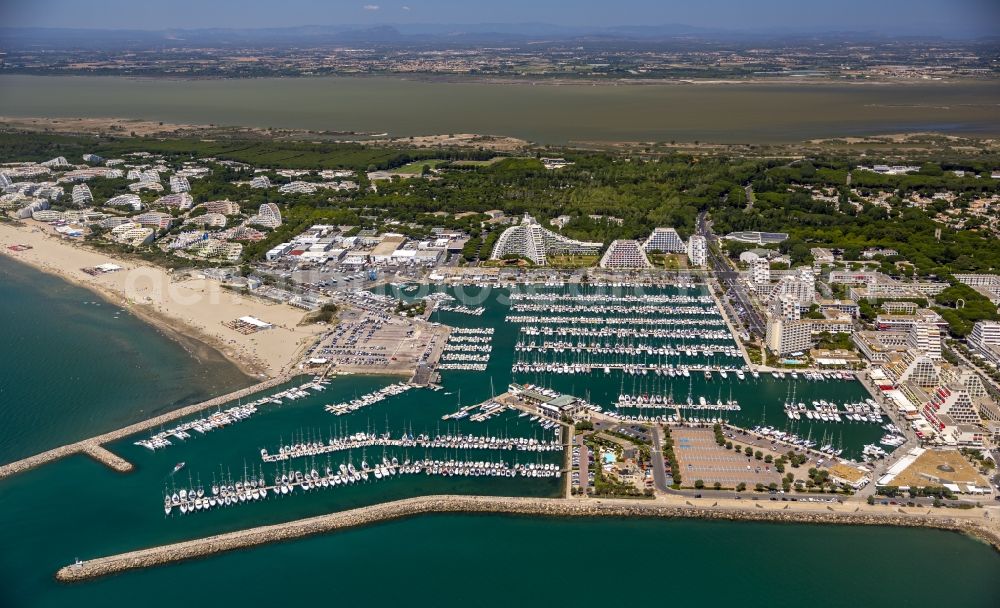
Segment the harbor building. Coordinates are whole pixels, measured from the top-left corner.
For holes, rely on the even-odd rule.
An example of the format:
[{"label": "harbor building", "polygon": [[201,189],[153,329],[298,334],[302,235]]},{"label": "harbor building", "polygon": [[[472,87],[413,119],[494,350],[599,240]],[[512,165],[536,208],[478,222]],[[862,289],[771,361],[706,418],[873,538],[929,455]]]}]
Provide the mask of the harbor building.
[{"label": "harbor building", "polygon": [[637,240],[614,240],[602,257],[600,264],[600,268],[617,269],[636,269],[651,268],[652,266],[647,257],[645,252]]},{"label": "harbor building", "polygon": [[657,227],[653,231],[643,244],[642,249],[647,253],[657,252],[666,253],[686,253],[687,249],[685,243],[674,228],[669,228]]},{"label": "harbor building", "polygon": [[808,351],[812,345],[812,337],[811,324],[806,320],[787,320],[779,319],[769,319],[766,328],[766,341],[769,349],[779,355]]},{"label": "harbor building", "polygon": [[563,236],[544,228],[532,217],[526,214],[520,224],[506,229],[499,237],[490,258],[496,260],[512,255],[526,258],[538,265],[546,265],[548,255],[596,255],[602,247],[603,243],[578,241]]},{"label": "harbor building", "polygon": [[704,236],[698,235],[692,235],[688,241],[687,248],[688,257],[691,265],[697,267],[704,267],[707,263],[707,242]]},{"label": "harbor building", "polygon": [[801,311],[797,300],[792,294],[785,294],[773,300],[768,307],[765,339],[769,349],[779,355],[783,355],[808,350],[812,345],[812,330],[808,320],[801,319]]}]

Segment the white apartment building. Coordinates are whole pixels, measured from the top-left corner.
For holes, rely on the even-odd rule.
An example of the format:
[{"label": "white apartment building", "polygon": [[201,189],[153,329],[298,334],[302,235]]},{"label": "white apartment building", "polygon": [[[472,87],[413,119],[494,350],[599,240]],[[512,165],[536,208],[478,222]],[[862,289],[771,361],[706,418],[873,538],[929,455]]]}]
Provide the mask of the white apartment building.
[{"label": "white apartment building", "polygon": [[164,230],[169,229],[173,222],[173,218],[170,214],[154,211],[150,211],[136,216],[133,221],[143,226],[150,227],[156,230]]},{"label": "white apartment building", "polygon": [[171,192],[176,193],[189,192],[191,188],[190,183],[186,177],[175,175],[170,177],[169,184]]},{"label": "white apartment building", "polygon": [[201,225],[199,226],[209,227],[224,228],[227,223],[227,217],[220,213],[205,213],[205,214],[186,219],[184,224]]},{"label": "white apartment building", "polygon": [[129,207],[135,211],[141,210],[142,204],[140,197],[134,194],[122,194],[108,199],[105,203],[106,206],[117,207]]},{"label": "white apartment building", "polygon": [[519,225],[508,228],[498,238],[490,259],[501,259],[507,255],[517,255],[528,259],[538,265],[545,265],[548,254],[585,255],[595,255],[601,248],[603,243],[578,241],[563,236],[544,228],[533,218],[526,214]]},{"label": "white apartment building", "polygon": [[66,158],[62,156],[59,156],[48,161],[42,162],[41,166],[50,168],[53,167],[61,167],[70,166]]},{"label": "white apartment building", "polygon": [[251,179],[250,183],[250,187],[254,189],[266,189],[271,187],[271,183],[269,179],[266,175],[261,175],[255,177]]},{"label": "white apartment building", "polygon": [[1000,322],[996,321],[979,321],[973,327],[973,329],[967,341],[970,347],[989,361],[1000,366]]},{"label": "white apartment building", "polygon": [[653,231],[643,244],[642,249],[648,253],[656,251],[667,253],[685,253],[687,250],[685,243],[674,228],[669,228],[657,227]]},{"label": "white apartment building", "polygon": [[93,202],[93,196],[89,187],[85,184],[77,184],[73,187],[72,194],[72,201],[74,205],[81,207]]},{"label": "white apartment building", "polygon": [[769,349],[779,355],[808,351],[813,344],[811,326],[808,320],[785,320],[778,318],[770,318],[766,327],[766,341]]},{"label": "white apartment building", "polygon": [[240,209],[239,204],[228,200],[222,200],[218,201],[211,201],[203,203],[202,205],[208,213],[212,213],[226,215],[235,215],[240,213]]},{"label": "white apartment building", "polygon": [[191,208],[193,204],[193,198],[188,192],[182,192],[180,193],[168,194],[157,199],[153,204],[157,206],[162,206],[170,208],[176,208],[180,210],[187,210]]},{"label": "white apartment building", "polygon": [[782,277],[771,293],[769,299],[773,301],[774,299],[789,295],[793,296],[797,301],[800,307],[807,308],[812,304],[815,298],[815,277],[811,269],[807,268],[802,268],[795,275]]},{"label": "white apartment building", "polygon": [[750,262],[750,282],[756,286],[770,284],[771,278],[770,261],[762,257],[757,257]]},{"label": "white apartment building", "polygon": [[635,240],[614,240],[601,258],[600,265],[601,268],[617,269],[634,269],[651,268],[652,266],[639,242]]},{"label": "white apartment building", "polygon": [[265,203],[259,206],[258,214],[249,218],[248,223],[262,226],[270,228],[276,228],[282,225],[282,219],[280,210],[275,203]]},{"label": "white apartment building", "polygon": [[688,241],[687,252],[690,264],[696,267],[704,267],[707,263],[707,242],[704,236],[698,235],[692,235]]},{"label": "white apartment building", "polygon": [[118,243],[137,247],[152,242],[154,234],[153,229],[141,226],[134,222],[129,222],[116,227],[111,230],[111,238]]},{"label": "white apartment building", "polygon": [[237,261],[241,256],[243,245],[239,243],[233,243],[210,238],[200,241],[192,246],[190,250],[203,258],[231,261]]},{"label": "white apartment building", "polygon": [[907,341],[908,345],[912,348],[918,350],[934,360],[940,360],[942,357],[942,346],[941,333],[939,329],[936,325],[929,323],[914,323],[909,330]]},{"label": "white apartment building", "polygon": [[279,187],[279,192],[286,194],[310,194],[315,193],[317,189],[315,185],[308,182],[300,181],[293,181]]}]

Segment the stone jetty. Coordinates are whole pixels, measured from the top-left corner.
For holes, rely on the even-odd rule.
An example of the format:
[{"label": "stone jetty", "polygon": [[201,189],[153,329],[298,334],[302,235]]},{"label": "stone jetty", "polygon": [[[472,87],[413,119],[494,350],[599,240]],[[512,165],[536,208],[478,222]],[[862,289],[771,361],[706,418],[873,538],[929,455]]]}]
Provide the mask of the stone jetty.
[{"label": "stone jetty", "polygon": [[0,467],[0,479],[8,477],[74,454],[85,454],[119,472],[129,472],[134,467],[131,463],[105,449],[101,445],[114,441],[157,427],[201,411],[237,400],[259,392],[273,388],[294,379],[298,374],[290,374],[274,378],[206,401],[181,408],[117,430],[71,444],[58,447]]},{"label": "stone jetty", "polygon": [[242,549],[391,520],[430,513],[489,513],[563,517],[609,517],[690,518],[820,524],[926,527],[962,532],[983,540],[1000,551],[1000,532],[992,525],[972,517],[950,514],[946,511],[936,510],[919,513],[871,510],[861,511],[816,510],[808,505],[798,505],[793,509],[766,508],[758,503],[753,508],[720,506],[696,506],[689,502],[682,504],[665,501],[608,499],[569,500],[565,499],[442,495],[412,498],[273,525],[259,527],[79,562],[60,569],[56,574],[57,580],[66,582],[79,581]]}]

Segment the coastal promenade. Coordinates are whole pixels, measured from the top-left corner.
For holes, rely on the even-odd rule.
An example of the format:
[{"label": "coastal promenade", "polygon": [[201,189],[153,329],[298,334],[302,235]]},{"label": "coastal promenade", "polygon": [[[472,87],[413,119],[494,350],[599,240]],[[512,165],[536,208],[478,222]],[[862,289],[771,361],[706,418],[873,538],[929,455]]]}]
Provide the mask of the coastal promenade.
[{"label": "coastal promenade", "polygon": [[4,465],[0,467],[0,479],[11,476],[68,456],[83,453],[119,472],[130,472],[133,467],[131,463],[107,450],[101,445],[144,431],[163,425],[183,417],[214,407],[219,406],[280,385],[293,379],[297,374],[289,374],[278,377],[202,402],[188,406],[94,437],[62,446]]},{"label": "coastal promenade", "polygon": [[990,517],[989,510],[915,509],[850,504],[753,502],[719,499],[709,506],[708,499],[702,499],[704,506],[694,504],[682,497],[661,497],[654,500],[532,498],[440,495],[406,499],[278,524],[259,527],[78,562],[60,569],[56,574],[57,580],[67,582],[87,580],[123,572],[204,557],[225,552],[408,517],[433,513],[487,513],[563,517],[606,517],[689,518],[818,524],[924,527],[961,532],[979,539],[1000,550],[1000,529]]}]

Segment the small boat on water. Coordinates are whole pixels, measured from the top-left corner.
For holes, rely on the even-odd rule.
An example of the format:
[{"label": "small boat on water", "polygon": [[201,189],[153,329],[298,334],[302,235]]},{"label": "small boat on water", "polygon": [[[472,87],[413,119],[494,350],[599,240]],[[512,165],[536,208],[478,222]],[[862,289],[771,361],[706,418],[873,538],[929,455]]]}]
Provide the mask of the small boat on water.
[{"label": "small boat on water", "polygon": [[179,471],[185,467],[186,463],[184,462],[180,462],[175,465],[175,466],[171,473],[171,475],[175,474]]}]

